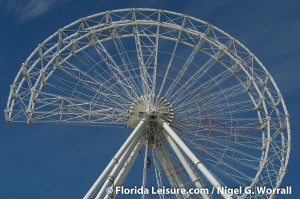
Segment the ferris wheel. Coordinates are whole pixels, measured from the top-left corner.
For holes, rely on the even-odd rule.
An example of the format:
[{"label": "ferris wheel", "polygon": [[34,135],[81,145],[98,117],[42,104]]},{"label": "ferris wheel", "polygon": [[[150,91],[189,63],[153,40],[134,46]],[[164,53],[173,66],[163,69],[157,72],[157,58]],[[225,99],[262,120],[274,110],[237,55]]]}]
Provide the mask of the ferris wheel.
[{"label": "ferris wheel", "polygon": [[[34,50],[22,65],[12,85],[4,114],[7,122],[75,124],[131,128],[132,132],[88,192],[84,198],[115,198],[115,187],[123,185],[141,149],[145,150],[143,173],[142,178],[136,181],[147,187],[147,167],[152,166],[155,176],[157,187],[167,186],[187,190],[192,188],[249,187],[253,190],[257,187],[278,188],[285,174],[289,158],[291,142],[289,116],[284,100],[273,78],[257,57],[238,41],[223,31],[208,23],[190,16],[164,10],[131,8],[109,11],[82,18],[60,29],[49,37]],[[242,193],[231,195],[227,193],[214,194],[210,192],[197,194],[177,194],[173,195],[159,194],[157,198],[275,198],[275,194]],[[106,193],[108,188],[113,189],[111,193]]]}]

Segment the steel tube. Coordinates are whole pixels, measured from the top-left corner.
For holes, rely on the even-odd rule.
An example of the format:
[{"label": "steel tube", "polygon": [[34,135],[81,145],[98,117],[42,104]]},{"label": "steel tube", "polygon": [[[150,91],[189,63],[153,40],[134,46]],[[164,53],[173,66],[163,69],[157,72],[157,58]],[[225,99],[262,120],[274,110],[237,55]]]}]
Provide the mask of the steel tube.
[{"label": "steel tube", "polygon": [[[96,197],[96,199],[102,199],[105,194],[106,188],[110,186],[115,179],[116,176],[122,167],[126,160],[126,159],[133,148],[137,143],[135,144],[134,145],[135,139],[125,152],[120,159],[118,164],[115,166],[111,172],[107,177],[99,192]],[[136,138],[137,140],[137,137]]]},{"label": "steel tube", "polygon": [[[192,181],[196,188],[197,187],[199,189],[203,189],[204,187],[194,172],[190,166],[188,162],[182,153],[179,148],[176,144],[172,139],[170,136],[166,135],[165,136],[169,144],[175,153],[178,158],[185,169],[188,175]],[[210,197],[206,194],[201,192],[202,197],[205,199],[210,199]]]},{"label": "steel tube", "polygon": [[[176,180],[177,176],[175,171],[174,173],[173,167],[169,164],[167,162],[163,156],[159,149],[156,151],[157,153],[158,158],[161,163],[166,174],[167,178],[169,181],[173,189],[179,188],[184,189],[185,189],[183,184],[177,179]],[[182,199],[182,196],[180,194],[176,194],[176,198],[178,199]],[[177,182],[178,186],[177,188],[177,186],[175,182]],[[190,196],[186,198],[189,199],[190,197]],[[168,170],[169,169],[171,170]]]},{"label": "steel tube", "polygon": [[[160,121],[159,121],[163,128],[165,129],[164,134],[170,136],[170,137],[182,150],[187,156],[202,173],[215,188],[222,187],[222,186],[218,181],[203,164],[194,154],[188,147],[181,139],[173,130],[168,124],[168,123],[161,119]],[[226,199],[231,199],[233,198],[224,193],[221,193],[222,196]]]},{"label": "steel tube", "polygon": [[112,159],[105,169],[93,185],[85,196],[84,199],[90,199],[94,196],[96,192],[104,181],[108,174],[109,174],[116,164],[118,164],[120,158],[135,138],[137,136],[141,133],[140,129],[141,130],[145,124],[148,117],[142,119],[130,135],[119,150],[116,154]]},{"label": "steel tube", "polygon": [[[132,151],[128,158],[126,163],[123,166],[116,178],[114,182],[114,184],[112,188],[115,187],[120,186],[122,185],[130,170],[133,164],[137,157],[138,153],[141,148],[143,140],[144,139],[141,139]],[[105,197],[105,199],[110,199],[110,195],[112,194],[107,194]]]}]

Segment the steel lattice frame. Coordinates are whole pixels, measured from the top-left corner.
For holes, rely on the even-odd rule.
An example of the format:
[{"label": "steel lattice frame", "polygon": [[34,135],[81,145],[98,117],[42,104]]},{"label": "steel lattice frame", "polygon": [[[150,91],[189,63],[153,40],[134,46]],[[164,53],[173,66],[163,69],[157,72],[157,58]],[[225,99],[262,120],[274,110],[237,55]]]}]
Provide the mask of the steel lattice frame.
[{"label": "steel lattice frame", "polygon": [[[22,65],[11,87],[4,118],[9,122],[84,124],[121,127],[127,126],[135,128],[146,115],[151,115],[151,119],[147,118],[141,138],[134,138],[128,150],[127,157],[136,157],[134,153],[144,141],[151,142],[157,182],[161,186],[164,180],[161,178],[163,170],[171,185],[177,187],[193,187],[190,177],[166,140],[168,131],[162,129],[164,125],[170,126],[209,170],[220,184],[231,187],[240,186],[262,186],[278,188],[285,174],[290,152],[290,128],[288,112],[281,94],[274,80],[263,64],[245,46],[223,31],[202,20],[170,11],[151,9],[121,9],[96,14],[76,21],[59,30],[48,38],[35,49]],[[211,183],[192,163],[188,154],[184,154],[194,173],[204,186],[209,187]],[[249,195],[243,194],[242,198],[272,198],[276,195]],[[124,161],[124,166],[132,164],[129,160]]]}]

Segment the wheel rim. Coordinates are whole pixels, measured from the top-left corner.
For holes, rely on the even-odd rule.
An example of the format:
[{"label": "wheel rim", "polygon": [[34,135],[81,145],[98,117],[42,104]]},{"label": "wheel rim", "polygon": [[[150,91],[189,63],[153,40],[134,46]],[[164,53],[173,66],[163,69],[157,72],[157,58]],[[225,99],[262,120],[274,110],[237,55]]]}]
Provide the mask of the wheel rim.
[{"label": "wheel rim", "polygon": [[[121,127],[128,126],[130,107],[135,100],[141,99],[141,96],[150,96],[143,102],[154,107],[156,98],[165,99],[171,104],[174,115],[170,121],[172,127],[216,177],[221,182],[231,187],[244,186],[266,186],[272,188],[278,188],[286,171],[290,150],[290,135],[289,116],[282,96],[273,78],[260,61],[246,47],[223,31],[199,19],[173,12],[151,9],[122,9],[97,14],[76,21],[56,32],[38,46],[23,64],[11,88],[5,115],[7,121],[35,123],[37,122],[96,125]],[[176,162],[176,158],[164,144],[163,151]],[[198,173],[204,184],[209,184],[202,175]],[[152,144],[165,143],[163,138]],[[259,195],[266,198],[274,195]],[[244,193],[242,197],[253,197]]]}]

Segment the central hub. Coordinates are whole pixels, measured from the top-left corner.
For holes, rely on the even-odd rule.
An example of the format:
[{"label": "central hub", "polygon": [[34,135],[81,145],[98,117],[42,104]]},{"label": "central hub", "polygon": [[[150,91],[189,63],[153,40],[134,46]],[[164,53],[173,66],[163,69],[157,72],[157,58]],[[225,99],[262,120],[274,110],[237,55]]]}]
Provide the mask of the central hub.
[{"label": "central hub", "polygon": [[150,95],[144,95],[139,98],[135,100],[134,100],[129,109],[129,113],[128,128],[135,128],[138,124],[142,118],[144,118],[147,114],[149,117],[149,121],[156,121],[158,117],[159,118],[163,119],[170,124],[171,124],[174,117],[174,113],[173,108],[170,102],[162,97],[148,94]]},{"label": "central hub", "polygon": [[151,105],[147,111],[149,114],[150,115],[156,115],[157,111],[156,107],[152,106]]},{"label": "central hub", "polygon": [[157,143],[161,142],[164,138],[162,134],[162,130],[159,126],[157,119],[162,119],[169,124],[173,123],[172,122],[174,117],[174,113],[173,108],[170,102],[162,97],[148,94],[150,95],[144,95],[140,97],[133,101],[129,109],[129,118],[127,126],[129,128],[135,128],[144,117],[148,115],[148,120],[143,130],[143,132],[149,143],[154,144],[152,143]]}]

